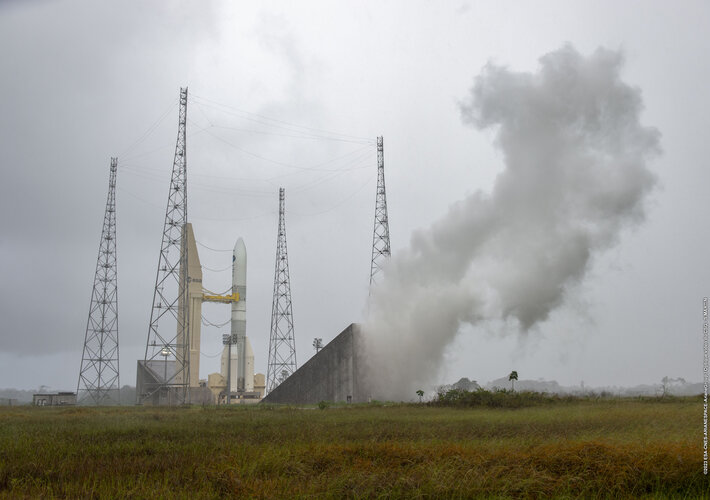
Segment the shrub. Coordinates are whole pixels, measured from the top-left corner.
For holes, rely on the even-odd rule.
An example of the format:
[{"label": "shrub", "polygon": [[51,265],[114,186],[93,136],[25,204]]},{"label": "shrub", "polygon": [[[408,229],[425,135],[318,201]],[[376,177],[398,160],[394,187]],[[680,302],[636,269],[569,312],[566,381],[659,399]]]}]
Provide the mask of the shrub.
[{"label": "shrub", "polygon": [[436,406],[452,406],[475,407],[479,406],[497,408],[517,408],[548,404],[560,402],[567,402],[577,400],[572,396],[564,396],[527,391],[513,391],[505,389],[497,389],[490,391],[480,388],[474,391],[470,391],[458,389],[452,389],[445,392],[438,393],[437,398],[429,404]]}]

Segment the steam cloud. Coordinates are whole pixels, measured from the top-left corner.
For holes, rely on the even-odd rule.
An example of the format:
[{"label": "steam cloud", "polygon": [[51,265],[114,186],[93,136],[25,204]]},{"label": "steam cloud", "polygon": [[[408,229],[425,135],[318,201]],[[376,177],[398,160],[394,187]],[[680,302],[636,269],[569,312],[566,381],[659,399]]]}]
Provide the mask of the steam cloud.
[{"label": "steam cloud", "polygon": [[541,57],[538,73],[517,72],[489,63],[478,76],[468,98],[460,106],[462,121],[478,129],[495,128],[495,145],[501,149],[506,163],[490,194],[479,192],[453,204],[446,215],[427,229],[414,232],[409,248],[394,255],[372,297],[368,322],[364,325],[366,353],[375,398],[411,400],[416,389],[430,387],[439,371],[445,349],[464,323],[475,325],[488,320],[502,320],[524,331],[547,319],[551,311],[563,303],[567,288],[583,278],[594,254],[615,244],[623,227],[639,223],[644,217],[644,199],[656,182],[645,162],[660,152],[658,130],[640,125],[639,116],[643,108],[640,90],[621,82],[622,54],[600,48],[587,58],[568,45]]}]

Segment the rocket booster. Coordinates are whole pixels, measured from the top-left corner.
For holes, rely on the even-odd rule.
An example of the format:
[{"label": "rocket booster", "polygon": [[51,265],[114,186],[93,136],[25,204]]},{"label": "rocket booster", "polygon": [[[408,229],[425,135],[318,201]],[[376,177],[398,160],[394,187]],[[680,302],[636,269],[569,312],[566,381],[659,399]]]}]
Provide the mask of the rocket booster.
[{"label": "rocket booster", "polygon": [[246,304],[247,292],[246,288],[247,280],[246,276],[247,262],[247,256],[245,244],[242,238],[239,238],[236,243],[233,252],[232,287],[232,293],[239,293],[239,298],[238,302],[232,302],[231,321],[231,331],[232,337],[236,342],[238,352],[237,375],[237,391],[245,391],[246,371]]}]

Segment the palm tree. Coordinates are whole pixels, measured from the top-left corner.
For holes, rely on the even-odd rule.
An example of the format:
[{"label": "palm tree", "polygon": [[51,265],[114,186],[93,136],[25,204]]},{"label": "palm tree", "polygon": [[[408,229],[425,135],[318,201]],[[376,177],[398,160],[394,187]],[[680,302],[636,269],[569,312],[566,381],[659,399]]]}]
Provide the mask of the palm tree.
[{"label": "palm tree", "polygon": [[662,380],[662,396],[666,397],[668,386],[672,379],[671,380],[668,376],[664,376]]},{"label": "palm tree", "polygon": [[416,393],[419,397],[420,404],[422,402],[422,398],[424,394],[424,391],[420,389],[421,390],[417,390]]},{"label": "palm tree", "polygon": [[514,392],[514,381],[517,380],[518,380],[518,374],[515,370],[511,372],[509,376],[509,381],[511,381],[512,385],[512,389]]}]

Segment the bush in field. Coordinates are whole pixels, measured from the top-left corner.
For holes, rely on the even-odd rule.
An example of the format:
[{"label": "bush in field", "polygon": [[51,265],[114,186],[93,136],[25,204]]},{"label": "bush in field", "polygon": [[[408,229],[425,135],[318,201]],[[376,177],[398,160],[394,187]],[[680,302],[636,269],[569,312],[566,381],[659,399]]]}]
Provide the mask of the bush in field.
[{"label": "bush in field", "polygon": [[555,403],[560,402],[567,402],[577,400],[572,396],[563,396],[526,391],[520,392],[515,392],[511,390],[501,389],[490,391],[480,388],[474,391],[470,391],[458,389],[452,389],[445,392],[438,393],[437,398],[429,404],[436,406],[455,406],[474,407],[479,406],[497,408],[517,408]]}]

